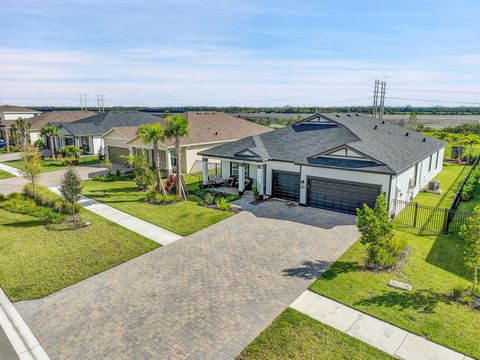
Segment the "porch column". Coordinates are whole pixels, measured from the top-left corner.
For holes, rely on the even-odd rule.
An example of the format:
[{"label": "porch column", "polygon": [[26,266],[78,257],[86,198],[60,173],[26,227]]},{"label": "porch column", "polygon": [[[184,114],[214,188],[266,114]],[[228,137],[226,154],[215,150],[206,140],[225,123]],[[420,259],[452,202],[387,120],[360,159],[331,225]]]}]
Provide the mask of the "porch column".
[{"label": "porch column", "polygon": [[203,182],[202,182],[204,186],[208,185],[208,158],[203,158],[202,161],[202,178]]},{"label": "porch column", "polygon": [[257,180],[256,178],[258,193],[261,196],[263,196],[263,190],[264,186],[263,181],[263,165],[257,165]]},{"label": "porch column", "polygon": [[[170,150],[167,147],[166,149],[166,168],[167,172],[169,175],[173,173],[172,162]],[[208,182],[208,179],[207,180]]]},{"label": "porch column", "polygon": [[238,185],[239,195],[243,195],[244,191],[245,179],[245,175],[244,166],[246,166],[242,163],[238,163]]}]

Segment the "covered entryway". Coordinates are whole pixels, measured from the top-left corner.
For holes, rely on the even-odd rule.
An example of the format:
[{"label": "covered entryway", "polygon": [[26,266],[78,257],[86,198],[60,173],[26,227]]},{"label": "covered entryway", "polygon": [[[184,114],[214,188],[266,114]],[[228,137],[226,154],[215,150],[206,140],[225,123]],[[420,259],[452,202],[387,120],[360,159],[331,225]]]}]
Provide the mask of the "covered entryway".
[{"label": "covered entryway", "polygon": [[277,171],[273,171],[273,182],[272,187],[273,193],[273,197],[296,201],[297,202],[299,201],[300,193],[300,174],[291,172]]},{"label": "covered entryway", "polygon": [[356,214],[356,209],[360,207],[365,203],[370,206],[374,206],[377,196],[380,194],[381,186],[377,185],[344,181],[322,178],[314,178],[308,177],[308,183],[307,202],[308,206],[347,213]]},{"label": "covered entryway", "polygon": [[128,148],[124,148],[112,146],[108,146],[108,154],[109,160],[113,163],[122,164],[126,161],[125,160],[122,156],[129,156],[129,150]]}]

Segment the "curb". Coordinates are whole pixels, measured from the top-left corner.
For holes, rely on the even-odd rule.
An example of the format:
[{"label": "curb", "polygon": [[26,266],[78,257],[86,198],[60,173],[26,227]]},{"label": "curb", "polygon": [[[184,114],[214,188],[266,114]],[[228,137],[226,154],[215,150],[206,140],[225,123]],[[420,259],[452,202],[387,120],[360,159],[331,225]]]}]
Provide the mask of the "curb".
[{"label": "curb", "polygon": [[47,354],[31,330],[20,315],[6,295],[4,291],[0,287],[0,324],[16,352],[20,360],[51,360]]}]

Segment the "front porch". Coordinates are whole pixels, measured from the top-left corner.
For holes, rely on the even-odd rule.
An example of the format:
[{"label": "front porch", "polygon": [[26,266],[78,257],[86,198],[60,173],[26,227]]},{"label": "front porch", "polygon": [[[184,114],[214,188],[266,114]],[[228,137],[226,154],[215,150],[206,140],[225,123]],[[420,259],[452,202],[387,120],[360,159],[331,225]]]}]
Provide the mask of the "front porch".
[{"label": "front porch", "polygon": [[212,174],[210,167],[211,163],[208,162],[208,158],[204,157],[202,160],[202,183],[204,187],[214,187],[222,191],[230,193],[237,193],[242,196],[248,192],[253,195],[253,189],[256,188],[258,192],[258,195],[263,196],[265,193],[265,171],[266,165],[260,163],[232,161],[221,159],[215,159],[217,160],[221,160],[220,173]]}]

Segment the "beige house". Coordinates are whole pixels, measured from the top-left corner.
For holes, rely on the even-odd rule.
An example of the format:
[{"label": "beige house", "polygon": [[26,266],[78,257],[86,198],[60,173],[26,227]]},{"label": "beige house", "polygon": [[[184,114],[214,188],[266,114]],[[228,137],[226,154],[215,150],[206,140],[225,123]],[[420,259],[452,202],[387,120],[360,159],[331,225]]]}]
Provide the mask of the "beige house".
[{"label": "beige house", "polygon": [[[198,153],[216,146],[228,143],[243,137],[262,134],[273,129],[220,112],[187,112],[182,115],[189,121],[189,135],[182,139],[182,171],[186,173],[201,171],[201,162],[202,158]],[[152,158],[152,146],[144,143],[140,136],[136,136],[138,126],[132,127],[115,127],[106,132],[102,137],[105,147],[107,158],[114,163],[124,163],[124,157],[130,154],[135,154],[141,149],[146,149],[150,162]],[[173,141],[167,140],[161,147],[161,168],[169,172],[176,168],[176,156]],[[165,127],[165,120],[160,117],[159,122]]]}]

